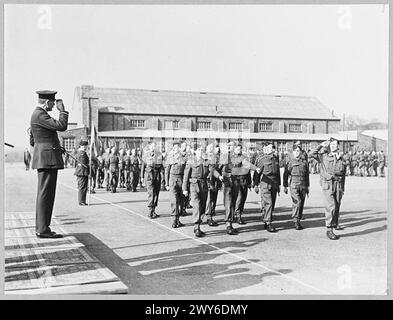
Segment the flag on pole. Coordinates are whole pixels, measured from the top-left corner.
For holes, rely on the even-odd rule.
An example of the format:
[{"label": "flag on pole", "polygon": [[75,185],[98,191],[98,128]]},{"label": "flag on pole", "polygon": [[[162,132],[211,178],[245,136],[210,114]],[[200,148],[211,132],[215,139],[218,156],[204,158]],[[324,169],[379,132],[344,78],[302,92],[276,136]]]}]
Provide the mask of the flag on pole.
[{"label": "flag on pole", "polygon": [[89,193],[88,204],[90,207],[91,189],[91,183],[92,175],[91,171],[92,165],[92,160],[93,156],[95,159],[98,155],[97,148],[99,148],[99,144],[97,131],[92,121],[91,125],[90,144],[90,150],[89,169]]}]

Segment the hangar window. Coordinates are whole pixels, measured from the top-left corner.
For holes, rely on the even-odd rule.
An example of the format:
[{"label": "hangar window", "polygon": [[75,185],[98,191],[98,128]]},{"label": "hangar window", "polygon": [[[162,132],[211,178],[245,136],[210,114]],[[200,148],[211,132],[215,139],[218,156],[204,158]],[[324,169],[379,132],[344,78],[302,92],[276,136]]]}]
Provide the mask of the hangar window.
[{"label": "hangar window", "polygon": [[64,148],[68,151],[70,151],[74,150],[75,146],[75,138],[63,138],[63,144]]},{"label": "hangar window", "polygon": [[229,125],[229,130],[242,130],[243,126],[243,123],[241,122],[230,122]]},{"label": "hangar window", "polygon": [[301,124],[289,124],[289,132],[302,132]]},{"label": "hangar window", "polygon": [[165,129],[178,129],[179,127],[179,121],[177,120],[166,120],[164,123]]},{"label": "hangar window", "polygon": [[197,129],[206,130],[212,129],[211,128],[211,122],[205,121],[198,121],[197,124]]},{"label": "hangar window", "polygon": [[262,122],[264,123],[259,123],[259,131],[273,131],[273,123],[271,122]]},{"label": "hangar window", "polygon": [[133,128],[144,128],[145,126],[145,120],[137,120],[134,119],[130,120],[130,127]]}]

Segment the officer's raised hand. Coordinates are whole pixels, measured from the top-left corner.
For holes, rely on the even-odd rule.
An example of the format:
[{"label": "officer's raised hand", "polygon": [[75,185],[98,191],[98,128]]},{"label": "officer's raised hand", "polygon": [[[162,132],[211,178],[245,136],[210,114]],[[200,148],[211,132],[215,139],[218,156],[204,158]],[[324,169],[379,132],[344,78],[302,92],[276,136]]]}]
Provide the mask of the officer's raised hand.
[{"label": "officer's raised hand", "polygon": [[183,194],[186,198],[188,196],[188,192],[186,189],[184,192],[183,190]]},{"label": "officer's raised hand", "polygon": [[57,99],[59,100],[56,100],[56,107],[59,112],[65,111],[65,108],[62,100],[61,99]]},{"label": "officer's raised hand", "polygon": [[284,193],[287,194],[288,192],[288,188],[286,187],[284,187]]}]

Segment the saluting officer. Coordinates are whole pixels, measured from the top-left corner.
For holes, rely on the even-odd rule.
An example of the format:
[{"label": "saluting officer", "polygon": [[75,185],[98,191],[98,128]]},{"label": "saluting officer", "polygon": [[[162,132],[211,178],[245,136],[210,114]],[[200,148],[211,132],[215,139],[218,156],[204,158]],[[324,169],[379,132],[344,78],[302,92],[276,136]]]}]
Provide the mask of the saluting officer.
[{"label": "saluting officer", "polygon": [[209,163],[210,169],[210,173],[208,179],[208,193],[206,209],[207,223],[208,225],[214,227],[219,225],[214,219],[217,200],[219,190],[220,190],[222,185],[221,181],[213,175],[214,170],[217,171],[219,170],[220,152],[220,148],[217,144],[214,151],[214,144],[209,144],[206,149],[206,157]]},{"label": "saluting officer", "polygon": [[259,171],[258,167],[252,164],[242,153],[242,146],[243,145],[239,144],[234,147],[234,152],[232,159],[232,200],[232,204],[234,212],[234,221],[240,224],[245,224],[245,222],[242,218],[244,207],[248,193],[248,189],[251,188],[250,174],[250,170],[255,170]]},{"label": "saluting officer", "polygon": [[332,240],[337,240],[338,236],[333,232],[333,228],[340,231],[342,229],[339,224],[339,213],[341,202],[345,187],[345,180],[346,166],[338,147],[339,141],[331,137],[330,140],[325,141],[310,153],[309,156],[314,158],[321,164],[320,177],[320,181],[325,201],[325,215],[327,231],[327,237]]},{"label": "saluting officer", "polygon": [[184,202],[185,196],[182,191],[184,170],[186,165],[186,159],[183,155],[179,149],[179,142],[174,142],[172,149],[166,160],[165,177],[166,184],[166,188],[169,192],[170,201],[171,209],[171,215],[175,218],[171,227],[176,228],[183,226],[179,219],[181,214],[184,207]]},{"label": "saluting officer", "polygon": [[182,185],[183,194],[186,198],[188,195],[188,189],[190,189],[190,196],[193,209],[192,219],[194,224],[194,233],[196,237],[201,237],[206,234],[199,228],[202,221],[202,216],[205,212],[206,208],[206,203],[208,195],[208,186],[207,181],[210,174],[214,175],[217,179],[221,176],[219,174],[214,168],[209,165],[208,159],[202,157],[203,150],[202,147],[198,147],[195,152],[195,156],[191,157],[187,162],[184,173],[184,177]]},{"label": "saluting officer", "polygon": [[273,142],[269,142],[265,144],[263,156],[257,159],[256,165],[260,170],[260,172],[255,172],[253,178],[256,193],[259,193],[259,186],[260,186],[263,220],[265,228],[268,232],[276,232],[276,230],[272,224],[273,219],[273,215],[277,194],[280,194],[281,177],[280,176],[279,160],[273,153]]},{"label": "saluting officer", "polygon": [[82,139],[80,142],[78,151],[76,157],[77,163],[74,174],[77,178],[78,196],[78,203],[82,206],[87,205],[86,200],[86,196],[88,188],[89,166],[89,158],[86,152],[86,148],[88,144],[88,141]]},{"label": "saluting officer", "polygon": [[288,194],[288,178],[290,177],[289,185],[292,201],[292,216],[295,226],[295,230],[302,230],[303,228],[299,221],[302,219],[303,210],[306,196],[309,192],[309,166],[308,162],[305,157],[302,157],[302,152],[301,145],[295,144],[293,147],[293,156],[286,164],[284,168],[283,181],[284,193]]},{"label": "saluting officer", "polygon": [[56,108],[60,111],[59,120],[56,120],[49,116],[48,112],[52,111],[55,101],[55,97],[56,91],[37,91],[38,97],[38,106],[34,111],[31,117],[30,126],[30,144],[34,147],[32,163],[32,169],[37,169],[38,177],[38,183],[36,205],[36,235],[40,238],[58,238],[63,236],[51,231],[50,226],[55,197],[58,171],[60,169],[64,169],[64,164],[62,154],[62,149],[57,135],[57,131],[66,131],[68,124],[68,113],[65,109],[61,99],[56,101]]},{"label": "saluting officer", "polygon": [[149,211],[148,216],[153,219],[159,217],[159,216],[155,211],[156,206],[157,208],[159,195],[161,184],[161,172],[163,164],[162,154],[156,150],[156,145],[154,141],[149,142],[148,150],[143,155],[141,171],[141,176],[144,176],[144,179],[148,194],[148,200],[147,204]]}]

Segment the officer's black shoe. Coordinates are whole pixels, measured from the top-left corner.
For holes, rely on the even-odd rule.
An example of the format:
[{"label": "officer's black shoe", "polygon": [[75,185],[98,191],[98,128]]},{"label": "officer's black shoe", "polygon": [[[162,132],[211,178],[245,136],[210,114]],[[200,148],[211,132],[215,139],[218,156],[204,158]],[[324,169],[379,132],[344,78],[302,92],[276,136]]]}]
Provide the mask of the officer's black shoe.
[{"label": "officer's black shoe", "polygon": [[271,224],[267,224],[267,226],[265,223],[266,229],[267,231],[272,233],[277,232],[277,231],[274,226],[270,223]]},{"label": "officer's black shoe", "polygon": [[238,234],[237,230],[232,227],[227,226],[229,227],[226,228],[227,234],[232,235],[236,235]]},{"label": "officer's black shoe", "polygon": [[51,232],[47,233],[36,233],[36,236],[39,238],[52,238],[50,239],[57,238],[62,238],[64,237],[60,234],[58,234],[54,232]]},{"label": "officer's black shoe", "polygon": [[82,206],[86,206],[88,205],[84,202],[80,202],[82,203],[80,203],[78,204]]},{"label": "officer's black shoe", "polygon": [[241,218],[243,217],[239,216],[237,222],[237,223],[243,225],[247,223]]},{"label": "officer's black shoe", "polygon": [[179,228],[180,226],[179,225],[179,221],[177,220],[175,220],[172,225],[172,228]]},{"label": "officer's black shoe", "polygon": [[154,212],[150,215],[151,219],[154,219],[160,217],[160,215],[159,215]]},{"label": "officer's black shoe", "polygon": [[177,221],[177,226],[179,227],[181,227],[186,226],[184,224],[179,221]]},{"label": "officer's black shoe", "polygon": [[328,229],[326,234],[329,239],[332,240],[337,240],[340,238],[335,234],[334,234],[333,230],[330,228]]},{"label": "officer's black shoe", "polygon": [[295,229],[298,230],[303,230],[304,229],[302,225],[301,226],[300,222],[295,222]]},{"label": "officer's black shoe", "polygon": [[205,233],[198,228],[199,229],[194,229],[194,233],[196,237],[202,237],[206,235]]},{"label": "officer's black shoe", "polygon": [[211,218],[212,219],[208,219],[207,222],[208,225],[213,227],[218,226],[218,223],[214,220]]},{"label": "officer's black shoe", "polygon": [[342,225],[338,225],[333,228],[336,230],[340,230],[338,231],[343,230],[344,230],[344,227],[340,226]]}]

